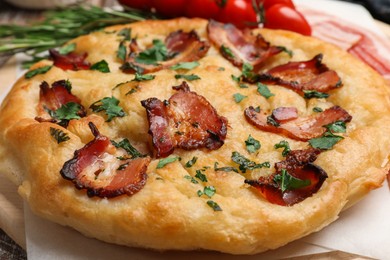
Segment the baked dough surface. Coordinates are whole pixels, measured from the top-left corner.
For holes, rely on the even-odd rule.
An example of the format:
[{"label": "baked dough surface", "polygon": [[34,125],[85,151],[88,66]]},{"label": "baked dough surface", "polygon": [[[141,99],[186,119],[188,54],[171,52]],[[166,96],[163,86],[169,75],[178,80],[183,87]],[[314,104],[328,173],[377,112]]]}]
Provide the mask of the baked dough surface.
[{"label": "baked dough surface", "polygon": [[[31,79],[20,78],[0,107],[0,172],[10,177],[19,187],[19,192],[36,214],[60,224],[72,227],[85,235],[112,243],[163,250],[169,249],[186,250],[205,249],[237,254],[254,254],[278,247],[323,228],[336,219],[343,209],[353,204],[372,189],[382,186],[388,167],[390,140],[390,89],[383,78],[364,64],[338,48],[315,39],[283,31],[261,30],[261,34],[274,45],[285,47],[294,51],[292,59],[284,52],[267,61],[266,68],[291,61],[309,60],[320,52],[324,54],[323,62],[338,73],[344,83],[343,87],[332,91],[329,99],[304,99],[295,92],[279,86],[268,86],[275,96],[267,99],[259,95],[254,86],[240,89],[231,77],[242,72],[221,56],[216,48],[212,46],[205,57],[198,61],[201,65],[189,71],[202,79],[188,82],[191,89],[208,100],[220,115],[227,118],[229,125],[225,144],[217,150],[211,151],[204,148],[190,151],[175,149],[173,155],[182,159],[156,170],[158,159],[153,159],[147,170],[147,183],[141,191],[131,196],[124,195],[110,199],[87,196],[85,191],[76,189],[70,181],[63,179],[59,173],[65,161],[71,159],[75,150],[80,149],[93,138],[87,123],[93,121],[102,134],[114,140],[128,138],[132,144],[144,153],[153,153],[145,110],[139,102],[153,96],[166,101],[175,91],[171,89],[183,81],[174,77],[175,71],[166,69],[151,73],[156,76],[154,80],[127,83],[113,90],[116,85],[134,79],[134,74],[125,74],[119,68],[122,62],[115,56],[119,41],[116,33],[108,33],[129,27],[141,46],[146,46],[154,39],[164,39],[166,35],[179,29],[186,31],[195,30],[203,40],[207,40],[206,21],[198,19],[177,19],[166,21],[149,21],[112,27],[73,40],[77,45],[76,52],[88,52],[87,60],[92,64],[103,59],[109,63],[110,73],[89,70],[65,71],[56,67]],[[342,141],[331,150],[321,153],[315,163],[327,171],[328,177],[318,192],[303,201],[292,206],[279,206],[268,202],[253,188],[244,183],[245,178],[254,179],[260,175],[273,172],[273,163],[283,160],[280,149],[274,149],[274,144],[286,139],[293,150],[308,148],[307,142],[296,141],[283,136],[258,130],[246,121],[243,114],[244,109],[251,105],[270,110],[282,106],[296,106],[300,115],[311,115],[313,107],[327,108],[333,105],[340,105],[353,116]],[[118,117],[106,123],[103,113],[95,113],[88,109],[86,118],[71,121],[67,129],[63,129],[71,139],[58,145],[49,132],[52,123],[40,123],[35,120],[39,99],[39,86],[44,79],[49,83],[67,78],[72,84],[72,93],[80,98],[85,108],[104,97],[115,96],[126,113],[126,117]],[[271,163],[271,169],[264,168],[243,174],[213,170],[214,163],[218,162],[220,166],[237,166],[230,159],[233,151],[237,151],[253,161]],[[205,202],[209,199],[196,193],[206,185],[213,185],[217,191],[212,200],[218,203],[223,211],[213,211]],[[258,153],[250,154],[246,151],[245,142],[249,134],[262,144]],[[184,176],[195,176],[197,168],[210,167],[205,173],[209,182],[193,183]],[[248,97],[238,103],[234,102],[233,94],[238,92]],[[190,169],[183,165],[195,156],[199,159]],[[48,59],[35,64],[33,68],[53,64]],[[138,91],[130,95],[125,94],[137,84]]]}]

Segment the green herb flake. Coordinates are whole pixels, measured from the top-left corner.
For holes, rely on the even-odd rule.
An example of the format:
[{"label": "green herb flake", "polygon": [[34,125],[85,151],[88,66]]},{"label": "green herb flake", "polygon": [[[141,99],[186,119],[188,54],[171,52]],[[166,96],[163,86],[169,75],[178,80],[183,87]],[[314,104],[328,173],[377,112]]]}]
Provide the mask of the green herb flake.
[{"label": "green herb flake", "polygon": [[259,141],[255,139],[250,135],[249,135],[247,140],[245,142],[246,148],[249,153],[254,153],[260,149],[261,147],[261,145]]},{"label": "green herb flake", "polygon": [[156,169],[160,169],[164,167],[168,164],[172,163],[176,161],[180,161],[182,159],[178,156],[172,156],[174,157],[169,157],[162,159],[160,159],[157,165]]},{"label": "green herb flake", "polygon": [[240,103],[244,98],[246,98],[248,97],[239,93],[235,93],[233,96],[234,99],[236,103]]},{"label": "green herb flake", "polygon": [[76,49],[76,43],[72,43],[61,47],[58,52],[62,55],[66,55],[72,52]]},{"label": "green herb flake", "polygon": [[308,141],[310,145],[314,148],[320,149],[323,150],[328,150],[332,149],[334,145],[343,139],[343,136],[331,135],[329,136],[324,136],[316,138],[311,139]]},{"label": "green herb flake", "polygon": [[188,70],[194,69],[195,68],[199,66],[200,65],[198,61],[194,61],[192,62],[184,62],[178,63],[170,67],[170,69],[175,70],[183,69]]},{"label": "green herb flake", "polygon": [[346,131],[346,123],[342,121],[334,121],[336,122],[323,126],[329,131],[330,131],[334,133],[345,133]]},{"label": "green herb flake", "polygon": [[195,178],[196,178],[202,181],[203,182],[208,182],[206,175],[202,173],[202,170],[196,170],[196,173]]},{"label": "green herb flake", "polygon": [[117,148],[121,148],[125,150],[132,158],[144,157],[147,156],[142,154],[134,147],[133,147],[127,138],[124,138],[118,143],[112,140],[111,141],[112,144]]},{"label": "green herb flake", "polygon": [[239,88],[248,88],[248,85],[241,83],[239,83]]},{"label": "green herb flake", "polygon": [[151,48],[147,49],[140,53],[138,55],[135,59],[136,62],[151,65],[156,65],[159,63],[158,62],[167,60],[169,58],[167,49],[165,45],[161,40],[157,39],[156,39],[154,40],[153,41],[153,45]]},{"label": "green herb flake", "polygon": [[66,120],[68,121],[74,119],[80,119],[80,117],[78,113],[80,111],[81,107],[81,105],[77,103],[73,102],[68,102],[56,110],[55,110],[53,114],[55,119],[62,120],[60,121]]},{"label": "green herb flake", "polygon": [[238,83],[240,82],[240,76],[231,75],[231,77],[233,80],[234,81]]},{"label": "green herb flake", "polygon": [[127,168],[129,164],[129,162],[122,164],[116,169],[119,171],[123,170]]},{"label": "green herb flake", "polygon": [[126,60],[127,52],[126,46],[125,46],[122,41],[119,45],[117,52],[117,56],[120,60],[124,61]]},{"label": "green herb flake", "polygon": [[197,80],[201,79],[198,75],[192,74],[188,75],[184,74],[176,74],[175,77],[177,79],[182,79],[182,78],[189,81]]},{"label": "green herb flake", "polygon": [[214,186],[205,186],[204,189],[203,194],[204,194],[210,198],[216,193],[216,190]]},{"label": "green herb flake", "polygon": [[185,167],[188,168],[192,167],[196,162],[198,158],[199,157],[195,157],[195,155],[192,159],[186,162]]},{"label": "green herb flake", "polygon": [[197,193],[197,194],[200,198],[204,193],[200,190],[198,190]]},{"label": "green herb flake", "polygon": [[274,94],[270,92],[270,91],[267,85],[261,83],[257,83],[257,87],[258,87],[257,89],[258,93],[267,99],[273,96],[274,96]]},{"label": "green herb flake", "polygon": [[99,71],[103,73],[109,73],[110,71],[108,64],[105,60],[102,60],[94,64],[90,67],[90,70],[95,70]]},{"label": "green herb flake", "polygon": [[55,128],[51,127],[50,128],[50,134],[57,142],[59,144],[68,140],[70,140],[70,137],[64,132],[60,129]]},{"label": "green herb flake", "polygon": [[267,117],[267,124],[277,127],[281,126],[280,125],[273,117],[272,115],[268,116]]},{"label": "green herb flake", "polygon": [[323,109],[319,107],[314,107],[313,109],[313,113],[314,112],[318,113],[323,112]]},{"label": "green herb flake", "polygon": [[293,51],[288,49],[284,46],[277,46],[277,48],[283,52],[287,53],[291,58],[293,55]]},{"label": "green herb flake", "polygon": [[109,122],[115,117],[122,117],[126,115],[122,108],[119,106],[119,100],[114,97],[106,97],[93,103],[90,107],[94,112],[96,112],[105,111],[105,112],[108,117],[107,121],[105,122]]},{"label": "green herb flake", "polygon": [[226,45],[221,45],[220,50],[222,53],[222,55],[226,57],[226,56],[234,59],[235,57],[235,56],[231,50],[231,49],[225,46]]},{"label": "green herb flake", "polygon": [[303,90],[304,94],[304,98],[308,99],[315,98],[328,98],[329,96],[329,94],[320,92],[313,90]]},{"label": "green herb flake", "polygon": [[212,200],[208,200],[207,203],[207,205],[211,207],[214,211],[222,211],[222,209],[217,203]]},{"label": "green herb flake", "polygon": [[133,70],[138,73],[141,74],[145,71],[144,70],[142,67],[138,66],[133,63],[127,62],[124,63],[124,64],[120,66],[120,69],[124,71]]},{"label": "green herb flake", "polygon": [[185,175],[184,178],[189,180],[194,184],[198,184],[199,182],[191,176],[189,175]]},{"label": "green herb flake", "polygon": [[53,66],[49,65],[47,66],[39,67],[39,68],[28,71],[25,75],[25,78],[28,79],[29,79],[39,74],[44,74],[49,71],[52,67]]},{"label": "green herb flake", "polygon": [[291,150],[288,142],[284,140],[283,140],[278,143],[274,145],[274,147],[275,149],[284,148],[282,152],[282,156],[285,157],[289,154]]},{"label": "green herb flake", "polygon": [[268,162],[266,162],[259,164],[255,162],[248,159],[239,153],[235,151],[234,150],[231,157],[232,161],[238,164],[239,164],[239,168],[242,173],[245,173],[247,169],[248,170],[253,170],[257,168],[264,168],[262,167],[268,168],[270,167],[270,163]]},{"label": "green herb flake", "polygon": [[309,186],[311,183],[310,179],[303,180],[296,178],[290,174],[288,173],[286,169],[282,169],[280,174],[274,176],[274,181],[279,184],[280,188],[283,193],[287,190],[291,190],[298,189]]},{"label": "green herb flake", "polygon": [[138,81],[136,82],[146,81],[153,80],[155,77],[155,75],[149,75],[151,74],[145,75],[143,75],[137,72],[135,74],[135,78],[131,81]]},{"label": "green herb flake", "polygon": [[224,67],[220,67],[219,66],[218,71],[225,71],[225,68]]},{"label": "green herb flake", "polygon": [[214,165],[214,171],[219,171],[230,172],[234,172],[238,173],[238,170],[236,168],[228,166],[220,167],[218,167],[218,162],[215,162]]},{"label": "green herb flake", "polygon": [[131,39],[131,28],[124,28],[120,30],[117,35],[120,36],[122,36],[124,41],[130,41]]}]

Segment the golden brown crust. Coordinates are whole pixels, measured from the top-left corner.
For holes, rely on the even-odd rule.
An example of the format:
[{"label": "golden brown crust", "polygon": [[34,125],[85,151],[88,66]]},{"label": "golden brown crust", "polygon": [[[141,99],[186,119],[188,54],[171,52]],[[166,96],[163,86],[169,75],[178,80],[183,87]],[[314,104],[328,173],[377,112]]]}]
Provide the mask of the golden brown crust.
[{"label": "golden brown crust", "polygon": [[[390,139],[390,91],[385,81],[375,72],[348,54],[333,46],[314,39],[283,31],[260,30],[265,39],[276,45],[284,46],[294,51],[293,60],[308,60],[320,53],[324,53],[324,63],[339,74],[344,84],[342,88],[331,91],[331,96],[326,101],[316,99],[306,100],[293,91],[277,86],[268,86],[275,95],[268,100],[257,94],[255,86],[241,90],[231,78],[232,74],[238,76],[241,72],[217,53],[216,47],[211,47],[206,57],[200,60],[200,66],[190,71],[202,79],[189,82],[191,90],[205,97],[221,116],[225,116],[230,124],[224,146],[212,152],[204,148],[190,151],[176,149],[173,153],[183,159],[156,170],[157,160],[153,160],[147,169],[148,179],[144,189],[132,196],[122,196],[112,199],[90,198],[81,190],[77,190],[71,182],[63,179],[59,173],[65,161],[71,159],[75,150],[79,149],[93,138],[87,124],[92,121],[101,133],[115,140],[126,138],[143,153],[152,151],[145,110],[139,101],[152,97],[167,99],[175,92],[171,87],[180,84],[182,80],[174,79],[175,71],[167,69],[152,73],[156,78],[150,81],[127,83],[113,90],[116,85],[133,79],[134,75],[122,73],[119,68],[122,62],[115,56],[119,43],[115,33],[97,32],[74,40],[77,44],[77,52],[88,52],[88,61],[92,64],[105,58],[112,72],[107,74],[92,70],[66,71],[54,67],[47,73],[28,79],[20,78],[1,106],[0,119],[0,168],[19,185],[19,192],[37,214],[60,224],[70,226],[85,234],[108,242],[163,250],[168,249],[190,250],[195,249],[209,249],[235,254],[252,254],[279,247],[289,242],[321,229],[336,219],[342,209],[353,204],[369,191],[381,185],[388,170],[386,163],[389,155]],[[309,115],[316,106],[327,108],[333,105],[340,105],[353,116],[344,139],[331,150],[321,153],[315,163],[327,172],[328,178],[320,190],[311,197],[290,207],[285,207],[272,204],[263,199],[254,189],[244,183],[245,178],[253,179],[262,174],[270,173],[273,169],[262,169],[244,174],[213,170],[214,163],[218,161],[220,166],[235,166],[230,158],[232,151],[237,151],[251,159],[260,162],[269,161],[271,165],[283,159],[280,150],[275,150],[273,146],[281,140],[288,140],[292,149],[302,149],[308,146],[306,142],[295,141],[273,133],[262,132],[246,122],[242,112],[252,104],[270,111],[280,106],[297,107],[299,115]],[[39,85],[44,80],[50,84],[60,79],[69,79],[73,86],[72,93],[80,98],[83,106],[87,108],[94,102],[104,97],[116,96],[127,116],[106,122],[103,113],[93,113],[90,109],[86,118],[72,121],[65,131],[71,139],[59,144],[50,136],[49,129],[54,124],[35,121],[39,99]],[[129,27],[141,46],[149,43],[156,38],[162,39],[171,32],[180,29],[187,31],[195,29],[202,39],[207,39],[206,28],[207,21],[201,20],[177,19],[169,21],[150,21],[122,26],[109,27],[106,31],[117,31],[125,27]],[[208,197],[196,195],[206,185],[213,185],[218,192],[211,198],[220,205],[222,211],[213,211],[206,203]],[[195,176],[195,170],[210,166],[205,172],[209,182],[194,184],[183,176]],[[262,143],[259,153],[249,154],[244,147],[249,134]],[[272,58],[265,66],[270,67],[290,61],[289,55],[283,53]],[[239,103],[235,103],[232,95],[238,92],[248,97]],[[185,168],[183,164],[195,156],[199,159],[192,168]],[[138,91],[130,95],[126,95],[130,89],[138,85]],[[42,61],[32,68],[50,64],[50,61]]]}]

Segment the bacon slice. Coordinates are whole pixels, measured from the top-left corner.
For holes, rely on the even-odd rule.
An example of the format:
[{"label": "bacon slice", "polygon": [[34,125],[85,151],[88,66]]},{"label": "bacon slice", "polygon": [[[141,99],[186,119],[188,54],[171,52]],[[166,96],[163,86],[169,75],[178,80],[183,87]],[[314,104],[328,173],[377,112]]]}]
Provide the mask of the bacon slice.
[{"label": "bacon slice", "polygon": [[298,118],[298,110],[294,107],[281,107],[274,109],[272,112],[272,116],[278,123],[282,123],[287,122],[294,119]]},{"label": "bacon slice", "polygon": [[147,176],[146,171],[151,159],[148,157],[142,157],[121,161],[116,158],[115,153],[117,150],[111,143],[108,137],[101,135],[94,124],[90,121],[89,126],[95,138],[81,149],[75,151],[74,157],[66,162],[60,172],[62,177],[73,182],[77,189],[86,189],[88,197],[94,196],[112,198],[123,194],[132,195],[141,190],[146,183]]},{"label": "bacon slice", "polygon": [[326,130],[323,126],[333,123],[337,121],[350,122],[352,118],[344,109],[338,106],[334,106],[314,115],[292,119],[286,122],[281,121],[277,124],[272,124],[273,117],[268,115],[262,111],[258,112],[251,106],[245,110],[244,114],[248,122],[252,124],[261,130],[280,134],[297,140],[304,141],[321,136]]},{"label": "bacon slice", "polygon": [[131,53],[129,57],[125,62],[132,65],[130,66],[122,66],[122,70],[125,72],[134,72],[136,68],[144,73],[154,72],[166,68],[168,68],[180,62],[187,62],[196,61],[200,59],[205,56],[210,46],[207,41],[201,41],[197,33],[193,30],[189,32],[183,32],[182,30],[178,30],[168,35],[165,40],[165,44],[167,49],[169,59],[162,61],[157,64],[146,64],[137,62],[136,58],[142,50],[139,47],[135,39],[131,39],[130,48]]},{"label": "bacon slice", "polygon": [[[287,155],[286,160],[276,163],[275,166],[276,172],[269,176],[265,176],[261,177],[257,180],[246,180],[245,183],[249,184],[257,189],[263,197],[271,203],[283,206],[291,206],[302,201],[316,193],[321,187],[328,176],[326,172],[320,167],[311,163],[316,160],[317,155],[321,152],[317,149],[310,148],[305,150],[298,150],[292,151]],[[282,169],[286,170],[288,174],[301,181],[307,182],[307,185],[298,186],[296,189],[291,184],[290,188],[283,190],[283,181],[279,181],[282,176]],[[286,177],[284,181],[285,189],[286,187]]]},{"label": "bacon slice", "polygon": [[[319,54],[309,61],[291,62],[275,67],[262,74],[257,75],[256,80],[267,84],[274,84],[283,86],[293,90],[302,95],[304,94],[302,90],[314,90],[320,92],[327,92],[333,89],[340,87],[342,84],[341,80],[337,73],[333,70],[331,70],[324,64],[322,62],[323,54]],[[245,79],[243,80],[251,81],[251,79]]]},{"label": "bacon slice", "polygon": [[[268,58],[282,52],[281,48],[275,46],[271,46],[260,34],[256,35],[251,34],[250,30],[246,30],[244,31],[240,30],[231,24],[225,24],[210,20],[207,27],[210,40],[220,49],[221,54],[235,66],[240,67],[245,63],[248,63],[255,67],[260,65]],[[224,51],[227,47],[231,52],[230,54]]]},{"label": "bacon slice", "polygon": [[64,70],[88,70],[91,66],[89,62],[85,60],[88,55],[87,53],[79,54],[74,53],[70,53],[65,55],[60,54],[59,52],[53,49],[50,49],[49,52],[50,56],[53,60],[54,64],[54,66],[58,67]]},{"label": "bacon slice", "polygon": [[152,136],[152,141],[157,153],[158,158],[167,156],[172,153],[175,147],[181,148],[187,150],[195,149],[205,147],[210,150],[215,150],[222,146],[227,133],[227,119],[218,115],[213,106],[203,97],[194,92],[191,92],[186,82],[184,82],[179,86],[173,88],[179,91],[171,96],[168,101],[161,101],[156,98],[150,98],[140,102],[146,109],[149,125],[149,132]]}]

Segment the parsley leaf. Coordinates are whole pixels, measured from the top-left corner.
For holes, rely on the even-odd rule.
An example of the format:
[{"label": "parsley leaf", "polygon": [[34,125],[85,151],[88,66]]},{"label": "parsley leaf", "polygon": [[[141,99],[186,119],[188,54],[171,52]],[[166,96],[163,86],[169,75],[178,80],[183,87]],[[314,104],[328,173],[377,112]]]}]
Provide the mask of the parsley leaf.
[{"label": "parsley leaf", "polygon": [[127,62],[126,62],[119,68],[124,71],[131,70],[133,70],[138,73],[142,74],[144,70],[142,67],[138,66],[133,63]]},{"label": "parsley leaf", "polygon": [[246,98],[248,97],[239,93],[235,93],[233,96],[236,103],[240,103],[244,98]]},{"label": "parsley leaf", "polygon": [[211,200],[209,200],[207,201],[207,205],[208,205],[215,211],[222,211],[222,208],[215,202]]},{"label": "parsley leaf", "polygon": [[303,90],[304,94],[304,98],[308,99],[315,98],[328,98],[329,96],[329,94],[320,92],[313,90]]},{"label": "parsley leaf", "polygon": [[52,67],[52,65],[48,65],[48,66],[39,67],[39,68],[28,71],[25,75],[25,78],[28,79],[29,79],[39,74],[44,74],[49,71]]},{"label": "parsley leaf", "polygon": [[57,119],[63,121],[65,120],[68,121],[72,119],[80,119],[80,117],[78,113],[81,108],[81,105],[77,103],[73,102],[68,102],[56,110],[55,110],[53,114],[55,119]]},{"label": "parsley leaf", "polygon": [[167,60],[169,58],[167,49],[165,45],[161,40],[157,39],[153,40],[153,45],[152,47],[141,52],[138,55],[135,59],[136,62],[146,64],[152,65],[156,65],[161,61]]},{"label": "parsley leaf", "polygon": [[253,161],[251,161],[239,153],[235,151],[232,153],[231,159],[236,163],[239,164],[239,168],[242,173],[245,173],[247,169],[248,170],[253,170],[257,168],[264,168],[262,167],[270,168],[270,163],[268,162],[266,162],[259,164]]},{"label": "parsley leaf", "polygon": [[117,52],[117,57],[121,60],[125,61],[126,60],[127,52],[126,46],[125,46],[122,41],[119,45]]},{"label": "parsley leaf", "polygon": [[178,79],[184,78],[186,80],[191,81],[201,79],[198,75],[192,74],[188,75],[184,74],[177,74],[176,73],[175,78]]},{"label": "parsley leaf", "polygon": [[271,115],[267,116],[267,124],[277,127],[281,126],[280,125],[273,117],[274,116]]},{"label": "parsley leaf", "polygon": [[176,161],[180,161],[182,159],[178,156],[172,156],[174,157],[169,157],[162,159],[160,159],[157,165],[156,169],[160,169],[164,167],[168,164],[172,163]]},{"label": "parsley leaf", "polygon": [[196,162],[198,158],[199,157],[195,157],[195,155],[192,159],[187,162],[186,161],[185,167],[188,168],[192,167]]},{"label": "parsley leaf", "polygon": [[234,81],[238,83],[240,82],[240,76],[231,75],[231,77],[233,80]]},{"label": "parsley leaf", "polygon": [[64,132],[60,129],[55,128],[51,127],[50,128],[50,134],[53,138],[54,137],[58,144],[62,143],[60,142],[64,142],[71,139],[70,138],[70,137]]},{"label": "parsley leaf", "polygon": [[202,170],[196,170],[196,173],[195,178],[197,178],[203,182],[208,182],[206,175],[202,173]]},{"label": "parsley leaf", "polygon": [[214,186],[205,186],[204,189],[203,194],[204,194],[210,198],[216,193],[216,190]]},{"label": "parsley leaf", "polygon": [[274,96],[274,94],[270,92],[269,87],[268,89],[267,85],[261,83],[257,83],[257,87],[258,87],[257,89],[258,93],[267,99],[273,96]]},{"label": "parsley leaf", "polygon": [[90,67],[90,70],[95,70],[99,71],[103,73],[109,73],[110,71],[108,64],[105,60],[102,60],[94,64]]},{"label": "parsley leaf", "polygon": [[287,53],[291,58],[293,55],[293,51],[292,51],[288,49],[284,46],[277,46],[277,48],[283,52]]},{"label": "parsley leaf", "polygon": [[335,122],[324,126],[325,128],[334,133],[345,133],[346,131],[346,123],[342,121],[335,121]]},{"label": "parsley leaf", "polygon": [[199,66],[200,65],[198,61],[194,61],[192,62],[181,62],[174,65],[170,67],[170,69],[175,70],[183,69],[188,70],[190,70],[194,68]]},{"label": "parsley leaf", "polygon": [[105,122],[109,122],[115,117],[122,117],[126,115],[122,108],[118,106],[119,102],[119,100],[114,97],[106,97],[93,103],[90,107],[94,112],[96,112],[105,111],[105,112],[108,117],[107,121]]},{"label": "parsley leaf", "polygon": [[276,149],[280,148],[284,148],[282,152],[282,156],[285,157],[288,155],[291,150],[288,142],[284,140],[283,140],[278,143],[274,145],[275,150]]},{"label": "parsley leaf", "polygon": [[317,112],[318,113],[323,112],[323,109],[319,107],[314,107],[313,110],[313,112]]},{"label": "parsley leaf", "polygon": [[138,81],[138,82],[142,81],[146,81],[153,80],[155,77],[155,75],[145,75],[139,74],[137,71],[135,74],[135,78],[131,81]]},{"label": "parsley leaf", "polygon": [[259,141],[255,139],[250,135],[249,135],[247,140],[245,142],[247,151],[250,153],[254,153],[261,148],[261,145]]},{"label": "parsley leaf", "polygon": [[333,146],[341,140],[344,139],[342,136],[332,135],[328,135],[330,136],[324,136],[316,138],[311,139],[308,141],[310,145],[314,148],[316,148],[324,150],[329,150],[333,148]]},{"label": "parsley leaf", "polygon": [[214,164],[214,171],[219,171],[230,172],[232,171],[238,173],[238,170],[236,168],[227,166],[223,167],[218,167],[218,164],[220,163],[216,162]]},{"label": "parsley leaf", "polygon": [[199,182],[191,176],[190,175],[186,175],[183,177],[189,180],[193,183],[196,184],[200,183]]},{"label": "parsley leaf", "polygon": [[76,47],[76,43],[72,43],[61,47],[58,52],[60,53],[58,54],[65,55],[66,55],[74,51]]},{"label": "parsley leaf", "polygon": [[128,154],[132,156],[132,158],[145,157],[146,155],[141,154],[136,148],[132,146],[128,139],[125,138],[118,143],[112,140],[111,141],[112,144],[117,148],[121,148],[125,150]]},{"label": "parsley leaf", "polygon": [[301,179],[296,178],[290,174],[288,173],[286,169],[282,169],[280,174],[275,175],[274,177],[274,181],[279,184],[280,188],[283,193],[287,190],[292,190],[302,188],[310,185],[311,183],[310,179],[303,180]]},{"label": "parsley leaf", "polygon": [[235,58],[235,56],[231,50],[231,49],[225,46],[226,45],[221,45],[220,50],[222,53],[222,55],[232,58]]},{"label": "parsley leaf", "polygon": [[126,41],[130,41],[131,39],[131,28],[124,28],[120,30],[117,35],[119,36],[123,36],[125,38],[122,40]]}]

